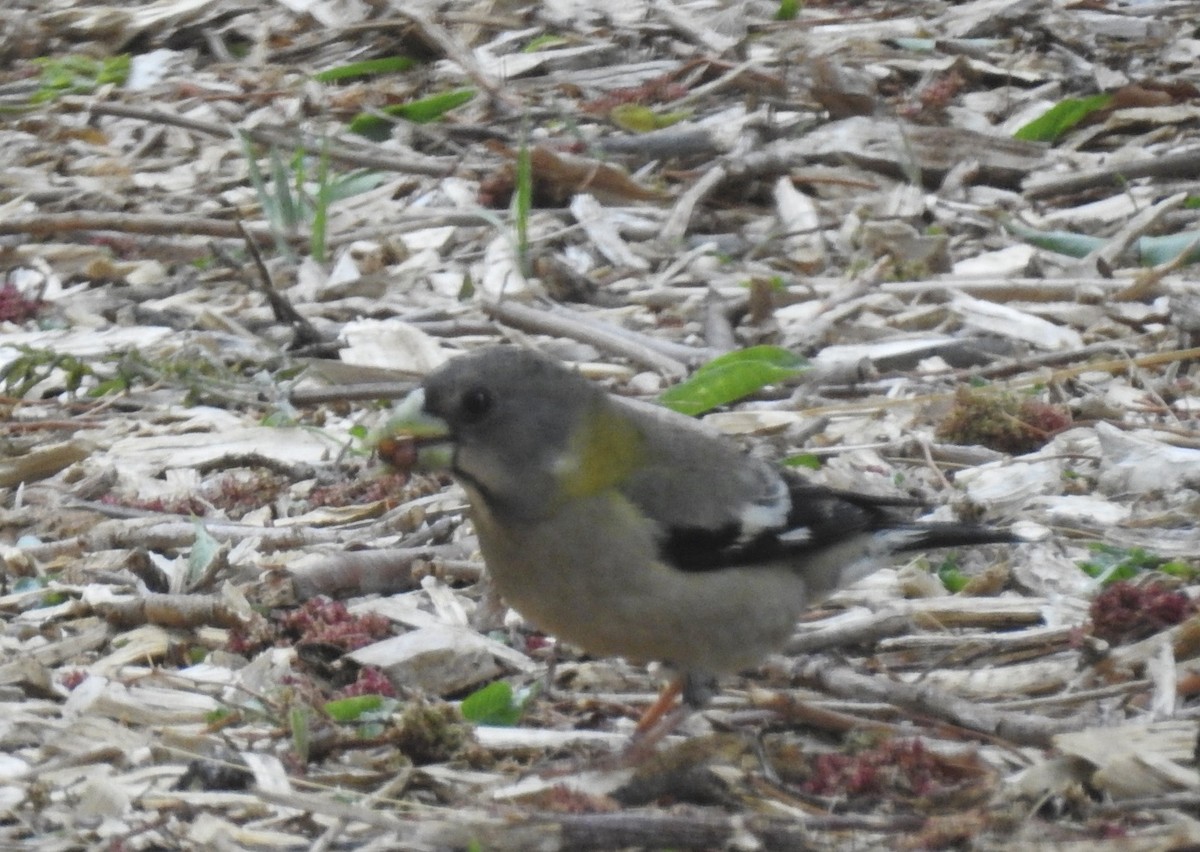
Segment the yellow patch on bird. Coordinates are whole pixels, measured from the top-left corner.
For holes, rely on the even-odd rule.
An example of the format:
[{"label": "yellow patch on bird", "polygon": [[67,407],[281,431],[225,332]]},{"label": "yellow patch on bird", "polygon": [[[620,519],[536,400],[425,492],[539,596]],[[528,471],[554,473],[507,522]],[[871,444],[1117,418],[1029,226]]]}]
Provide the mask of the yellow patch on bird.
[{"label": "yellow patch on bird", "polygon": [[637,469],[644,451],[642,434],[630,420],[608,406],[600,404],[584,417],[584,424],[575,434],[568,452],[558,461],[558,480],[561,486],[560,495],[565,498],[577,498],[591,496],[618,485]]}]

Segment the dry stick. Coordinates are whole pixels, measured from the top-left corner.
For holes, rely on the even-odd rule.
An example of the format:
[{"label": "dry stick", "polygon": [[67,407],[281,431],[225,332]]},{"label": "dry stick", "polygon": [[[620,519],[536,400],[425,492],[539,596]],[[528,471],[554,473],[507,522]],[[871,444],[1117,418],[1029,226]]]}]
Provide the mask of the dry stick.
[{"label": "dry stick", "polygon": [[1182,151],[1131,161],[1107,165],[1096,169],[1076,173],[1066,176],[1056,176],[1039,180],[1035,178],[1027,183],[1024,194],[1029,200],[1041,199],[1056,195],[1073,193],[1099,186],[1116,185],[1119,181],[1145,177],[1161,177],[1191,179],[1200,171],[1200,146]]},{"label": "dry stick", "polygon": [[257,246],[243,223],[239,220],[237,225],[243,236],[258,273],[258,277],[249,282],[251,287],[257,282],[268,302],[276,319],[291,326],[296,336],[292,343],[293,348],[323,343],[325,339],[304,316],[299,313],[290,302],[275,286],[267,266]]},{"label": "dry stick", "polygon": [[1168,213],[1181,207],[1189,193],[1181,192],[1167,198],[1141,211],[1131,219],[1114,235],[1103,244],[1078,261],[1078,268],[1086,273],[1098,269],[1103,273],[1117,265],[1119,257],[1126,252],[1132,243],[1160,221]]},{"label": "dry stick", "polygon": [[[418,821],[393,815],[398,808],[412,810],[412,803],[381,798],[376,804],[386,803],[392,810],[384,811],[301,791],[274,792],[257,787],[248,796],[278,805],[382,829],[406,840],[405,848],[464,848],[473,844],[486,849],[547,849],[594,850],[632,847],[725,848],[734,840],[749,848],[768,850],[795,850],[812,848],[812,832],[862,831],[884,833],[917,831],[925,821],[920,816],[820,816],[801,820],[752,814],[673,813],[669,812],[642,813],[625,811],[605,814],[531,814],[523,818],[495,816],[481,811],[445,812],[445,819],[437,819],[438,810],[426,808]],[[323,787],[292,778],[294,784],[319,790]]]},{"label": "dry stick", "polygon": [[667,246],[673,246],[681,242],[686,232],[696,206],[705,198],[717,189],[728,178],[728,172],[724,165],[717,165],[706,172],[696,183],[680,196],[663,225],[661,233],[661,242]]},{"label": "dry stick", "polygon": [[891,817],[857,816],[824,816],[802,819],[772,817],[749,813],[729,815],[658,813],[639,813],[626,811],[606,814],[564,815],[555,817],[561,835],[563,849],[580,850],[596,850],[632,847],[701,849],[714,848],[749,848],[765,850],[800,850],[827,847],[815,843],[811,833],[820,831],[841,832],[851,831],[889,833],[916,831],[925,822],[921,817],[902,815]]},{"label": "dry stick", "polygon": [[135,598],[96,602],[93,606],[94,611],[113,625],[124,629],[145,624],[152,624],[174,628],[189,628],[201,626],[214,626],[226,628],[242,627],[253,617],[252,613],[243,613],[220,595],[174,594],[145,593]]},{"label": "dry stick", "polygon": [[966,368],[955,371],[953,375],[956,380],[963,381],[975,378],[998,378],[1034,370],[1044,367],[1051,367],[1100,354],[1121,353],[1136,351],[1136,344],[1130,342],[1102,341],[1073,350],[1052,352],[1032,356],[1011,362],[992,365],[980,368]]},{"label": "dry stick", "polygon": [[411,548],[392,548],[376,551],[345,551],[329,554],[319,560],[310,560],[285,571],[290,578],[295,602],[303,601],[322,595],[337,599],[345,597],[373,594],[389,595],[412,590],[419,585],[414,569],[422,563],[429,563],[444,555],[462,558],[464,549],[454,544]]},{"label": "dry stick", "polygon": [[[84,534],[59,541],[34,546],[23,550],[33,558],[49,560],[59,556],[135,547],[156,551],[190,546],[195,540],[196,528],[192,520],[164,519],[115,520],[103,521]],[[247,539],[259,539],[263,551],[285,550],[329,544],[342,544],[348,539],[362,535],[359,531],[321,529],[300,527],[266,527],[219,522],[205,524],[205,530],[219,541],[241,541]]]},{"label": "dry stick", "polygon": [[927,684],[909,684],[860,674],[848,668],[835,665],[823,660],[808,659],[799,663],[794,670],[794,675],[809,685],[843,698],[886,702],[1020,745],[1049,746],[1053,735],[1079,729],[1080,723],[1023,713],[1009,712],[979,705]]},{"label": "dry stick", "polygon": [[1112,301],[1142,301],[1158,294],[1158,286],[1167,275],[1180,269],[1190,263],[1188,259],[1200,243],[1200,235],[1172,258],[1165,262],[1142,271],[1129,286],[1113,294]]},{"label": "dry stick", "polygon": [[[603,322],[561,310],[547,311],[506,300],[502,302],[482,303],[483,312],[504,323],[523,330],[576,339],[629,359],[645,367],[676,377],[687,375],[687,367],[684,362],[662,352],[662,342]],[[694,361],[702,360],[709,354],[701,350],[689,350],[695,353],[689,360]]]},{"label": "dry stick", "polygon": [[1022,301],[1027,302],[1049,302],[1084,298],[1099,302],[1108,298],[1111,292],[1119,290],[1125,282],[1116,279],[1090,276],[1049,280],[1033,278],[984,278],[961,280],[949,275],[925,281],[913,282],[882,282],[872,289],[908,298],[932,295],[944,297],[947,291],[961,292],[992,302]]},{"label": "dry stick", "polygon": [[[459,160],[450,158],[436,159],[414,159],[394,156],[379,148],[369,148],[344,140],[319,138],[289,128],[260,126],[240,130],[251,140],[260,144],[303,149],[311,153],[326,153],[331,161],[352,166],[400,173],[417,174],[438,177],[447,175]],[[96,103],[87,105],[91,113],[132,119],[178,127],[213,136],[229,138],[231,133],[230,125],[204,121],[175,114],[158,107],[148,108],[109,103]]]},{"label": "dry stick", "polygon": [[[1049,378],[1043,375],[1031,376],[1009,383],[1008,388],[1015,389],[1048,381],[1063,381],[1089,371],[1120,372],[1131,367],[1149,367],[1179,361],[1185,361],[1200,358],[1200,346],[1131,358],[1090,363],[1055,370]],[[883,411],[890,408],[917,405],[927,405],[953,398],[953,392],[925,394],[907,398],[882,400],[876,399],[800,409],[796,413],[803,415],[838,414]],[[962,376],[967,378],[978,375],[991,375],[980,370],[962,371]],[[1123,424],[1114,423],[1119,429]],[[1007,370],[1007,366],[999,369]]]},{"label": "dry stick", "polygon": [[419,382],[415,379],[410,381],[359,383],[347,386],[343,385],[325,388],[305,388],[293,390],[288,397],[290,403],[297,406],[317,405],[338,402],[373,400],[387,400],[401,398],[407,395],[418,386]]},{"label": "dry stick", "polygon": [[881,613],[871,612],[855,618],[843,620],[836,625],[823,627],[794,636],[788,643],[785,650],[788,655],[812,653],[834,647],[844,648],[865,643],[873,643],[883,638],[904,633],[912,627],[913,617],[909,612]]},{"label": "dry stick", "polygon": [[[232,239],[244,238],[238,222],[183,215],[76,212],[72,213],[6,217],[0,217],[0,235],[17,234],[44,236],[56,233],[92,230],[103,230],[143,234],[176,236],[182,234]],[[252,227],[247,230],[257,243],[270,244],[273,238],[267,227]]]},{"label": "dry stick", "polygon": [[1100,699],[1147,691],[1154,685],[1146,678],[1097,688],[1068,693],[1061,693],[1042,697],[1008,700],[999,702],[993,706],[1004,710],[1013,711],[1026,710],[1032,708],[1047,708],[1075,704],[1094,703]]},{"label": "dry stick", "polygon": [[693,14],[690,10],[686,12],[678,8],[669,0],[652,0],[651,8],[672,27],[689,39],[715,54],[720,55],[730,50],[738,44],[738,39],[717,32],[709,27],[702,26],[700,17]]}]

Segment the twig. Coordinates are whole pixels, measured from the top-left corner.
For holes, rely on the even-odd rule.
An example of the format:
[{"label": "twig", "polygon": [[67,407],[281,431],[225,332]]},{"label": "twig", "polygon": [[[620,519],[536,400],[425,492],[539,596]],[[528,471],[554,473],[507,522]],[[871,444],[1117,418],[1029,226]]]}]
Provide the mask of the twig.
[{"label": "twig", "polygon": [[1200,170],[1200,146],[1186,150],[1151,156],[1143,159],[1108,164],[1102,167],[1062,176],[1057,173],[1049,177],[1034,176],[1025,183],[1024,195],[1031,200],[1042,199],[1056,195],[1076,193],[1093,187],[1116,185],[1119,181],[1145,177],[1193,179]]},{"label": "twig", "polygon": [[[380,148],[368,148],[357,143],[344,140],[320,138],[288,128],[261,125],[253,128],[242,128],[241,132],[256,143],[287,148],[301,148],[313,154],[327,153],[329,161],[360,168],[367,168],[406,174],[417,174],[440,177],[451,173],[458,159],[405,158],[392,155]],[[208,122],[172,113],[160,107],[147,108],[115,103],[93,102],[90,98],[85,105],[93,114],[127,118],[182,128],[207,135],[228,138],[232,128],[226,124]]]},{"label": "twig", "polygon": [[[299,313],[285,296],[276,288],[258,247],[243,223],[239,220],[237,225],[243,236],[258,273],[257,283],[270,305],[276,319],[291,326],[295,334],[291,349],[324,343],[325,339],[305,317]],[[254,287],[254,279],[249,284]]]},{"label": "twig", "polygon": [[404,397],[418,385],[417,381],[377,382],[319,388],[301,388],[293,390],[288,397],[290,403],[297,406],[316,405],[338,402],[373,400],[388,400]]},{"label": "twig", "polygon": [[898,612],[881,614],[870,612],[856,618],[839,619],[835,624],[793,636],[786,647],[786,653],[793,655],[815,652],[835,647],[842,648],[875,642],[884,637],[901,634],[912,627],[912,613]]},{"label": "twig", "polygon": [[414,569],[418,563],[435,560],[442,555],[462,556],[462,549],[456,545],[409,548],[393,548],[377,551],[344,551],[307,561],[288,570],[295,602],[305,601],[320,595],[336,598],[373,594],[389,595],[412,590],[418,582],[414,577]]},{"label": "twig", "polygon": [[[36,236],[83,231],[98,230],[155,235],[177,236],[183,234],[230,239],[244,239],[244,234],[237,222],[193,216],[165,214],[138,214],[95,212],[74,212],[70,213],[24,216],[0,217],[0,235],[25,234]],[[264,226],[248,226],[248,231],[256,242],[269,245],[273,240],[270,230]]]},{"label": "twig", "polygon": [[1182,192],[1171,196],[1141,211],[1122,226],[1120,230],[1097,248],[1078,261],[1078,268],[1086,273],[1098,269],[1102,275],[1110,272],[1118,263],[1120,256],[1124,254],[1132,243],[1159,222],[1168,213],[1182,206],[1189,194]]},{"label": "twig", "polygon": [[718,188],[728,178],[728,172],[724,165],[717,165],[707,171],[698,181],[679,197],[662,228],[661,237],[662,244],[673,246],[681,242],[687,230],[696,206]]},{"label": "twig", "polygon": [[1190,263],[1189,259],[1200,243],[1200,237],[1197,237],[1168,261],[1141,271],[1132,284],[1114,294],[1111,298],[1115,301],[1143,301],[1156,294],[1157,287],[1165,277]]},{"label": "twig", "polygon": [[[486,314],[502,322],[523,330],[571,338],[585,342],[649,368],[673,377],[681,377],[687,374],[687,365],[675,357],[661,353],[662,341],[577,314],[568,314],[563,309],[543,310],[506,300],[501,302],[484,303],[481,307]],[[694,363],[705,359],[709,354],[701,350],[690,350],[695,353],[690,362]]]},{"label": "twig", "polygon": [[1021,713],[1008,712],[977,704],[958,697],[944,690],[925,684],[910,684],[860,674],[848,668],[835,665],[827,661],[809,658],[799,663],[792,674],[811,686],[845,698],[888,702],[975,731],[1020,745],[1049,746],[1053,735],[1079,729],[1080,723]]}]

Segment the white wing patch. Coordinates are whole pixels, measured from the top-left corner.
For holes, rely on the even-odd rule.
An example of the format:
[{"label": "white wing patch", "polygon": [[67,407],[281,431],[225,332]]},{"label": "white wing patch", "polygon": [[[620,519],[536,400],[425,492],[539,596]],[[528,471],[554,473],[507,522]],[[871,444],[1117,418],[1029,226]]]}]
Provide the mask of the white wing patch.
[{"label": "white wing patch", "polygon": [[799,526],[788,530],[779,535],[778,539],[780,543],[788,545],[803,545],[809,543],[813,538],[811,528],[804,526]]},{"label": "white wing patch", "polygon": [[918,528],[909,529],[899,528],[879,531],[873,535],[868,551],[868,556],[876,558],[882,558],[898,551],[903,550],[919,542],[927,535],[929,531]]},{"label": "white wing patch", "polygon": [[784,529],[791,507],[791,501],[788,487],[781,477],[772,479],[772,492],[744,506],[738,516],[741,532],[738,538],[738,544],[752,540],[764,532]]}]

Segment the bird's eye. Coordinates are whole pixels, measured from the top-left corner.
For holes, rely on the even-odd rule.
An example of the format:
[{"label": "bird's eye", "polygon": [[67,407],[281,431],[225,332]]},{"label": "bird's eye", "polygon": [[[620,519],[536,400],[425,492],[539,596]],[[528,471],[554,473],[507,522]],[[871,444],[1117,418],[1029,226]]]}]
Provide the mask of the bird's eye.
[{"label": "bird's eye", "polygon": [[476,423],[490,412],[493,404],[493,399],[490,392],[482,388],[474,388],[469,390],[463,395],[461,405],[461,415],[463,420],[468,423]]}]

